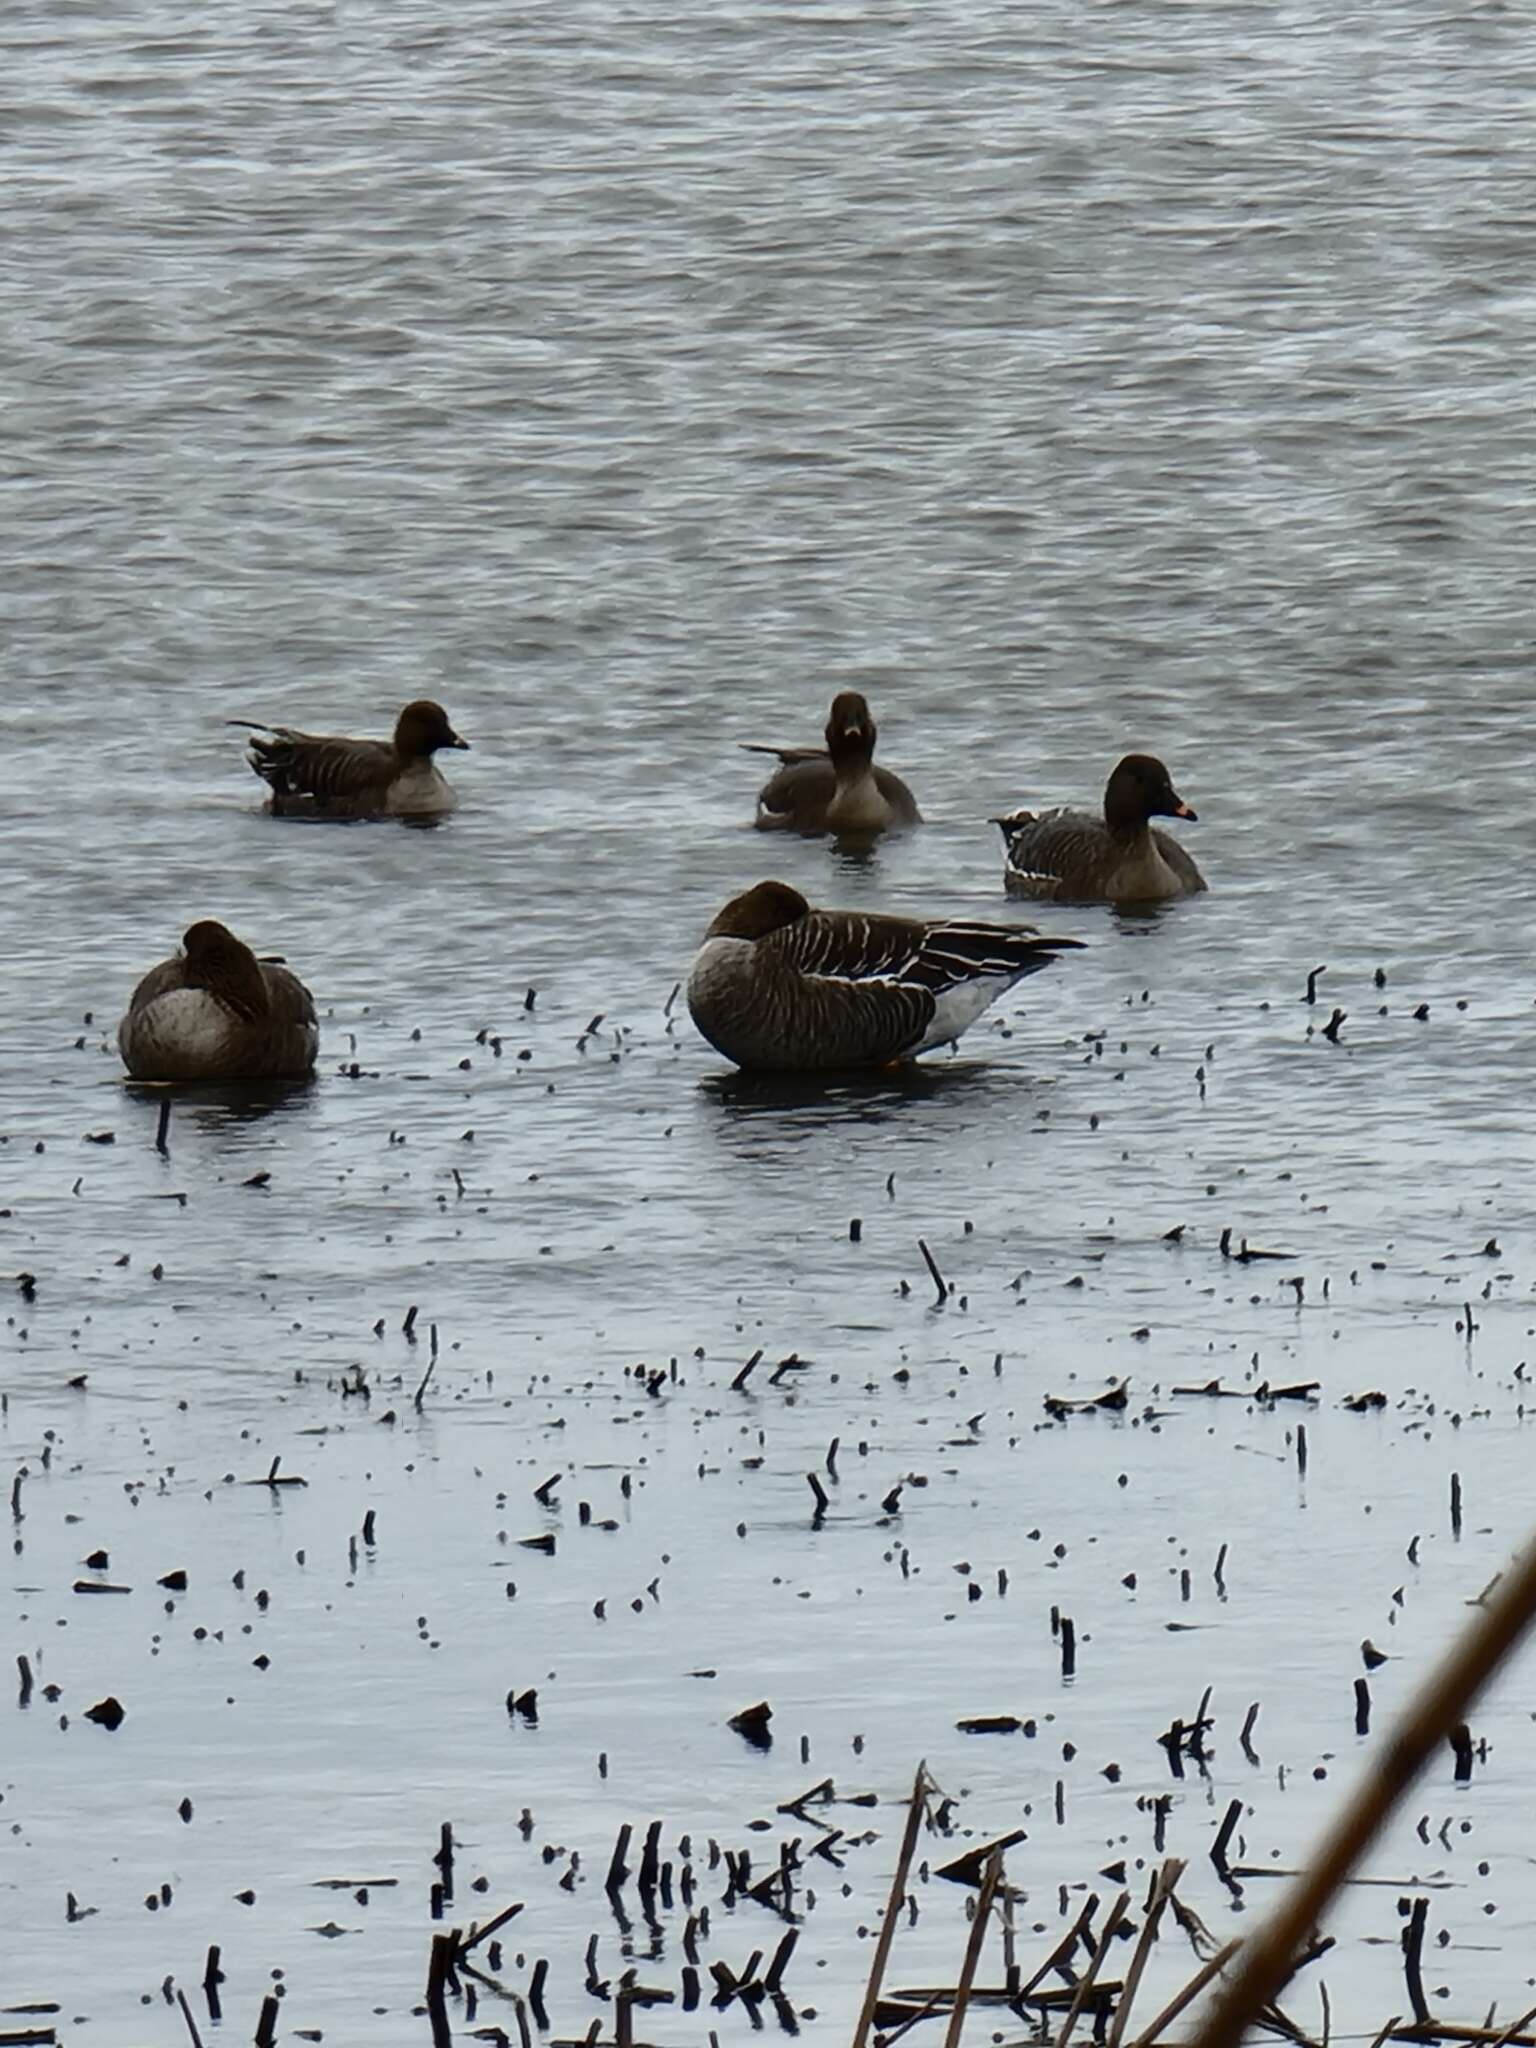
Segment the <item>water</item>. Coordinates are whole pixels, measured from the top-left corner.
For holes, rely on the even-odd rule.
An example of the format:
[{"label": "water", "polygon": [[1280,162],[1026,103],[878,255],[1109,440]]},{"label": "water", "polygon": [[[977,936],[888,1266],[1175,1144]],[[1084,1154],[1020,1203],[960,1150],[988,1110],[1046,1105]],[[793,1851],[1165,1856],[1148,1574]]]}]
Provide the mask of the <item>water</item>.
[{"label": "water", "polygon": [[[195,1990],[216,1941],[234,2034],[283,1972],[283,2029],[417,2042],[440,1823],[459,1836],[453,1925],[517,1901],[504,1981],[546,1956],[555,2033],[613,2021],[583,1969],[680,1988],[682,1902],[625,1938],[601,1891],[619,1823],[691,1835],[705,1962],[773,1949],[785,1922],[728,1890],[706,1846],[752,1851],[754,1879],[815,1830],[775,1809],[830,1774],[843,1868],[807,1861],[786,1991],[808,2035],[846,2037],[919,1757],[958,1803],[930,1865],[1007,1828],[1026,1969],[1121,1859],[1140,1899],[1162,1793],[1188,1897],[1224,1935],[1273,1889],[1223,1890],[1205,1853],[1234,1796],[1246,1863],[1295,1864],[1353,1771],[1360,1638],[1394,1653],[1371,1680],[1377,1730],[1524,1532],[1531,1249],[1529,662],[1533,599],[1528,7],[763,8],[229,7],[198,18],[147,0],[128,10],[11,8],[1,29],[5,589],[3,1269],[37,1277],[6,1309],[0,1448],[22,1484],[5,1635],[39,1682],[0,1762],[5,2001],[52,2000],[101,2048],[183,2037],[165,1982]],[[1091,942],[917,1076],[822,1090],[733,1079],[667,1000],[717,904],[769,872],[826,901],[1008,915],[992,813],[1029,801],[1089,801],[1129,745],[1169,760],[1212,893],[1153,919],[1044,907],[1041,920]],[[1526,1664],[1475,1715],[1491,1751],[1466,1788],[1435,1768],[1294,2003],[1362,2032],[1404,2007],[1397,1898],[1431,1881],[1434,2009],[1460,2020],[1530,2002]],[[304,974],[326,1019],[320,1080],[280,1104],[179,1103],[162,1161],[154,1097],[124,1090],[109,1035],[135,976],[211,914]],[[283,826],[263,816],[230,717],[368,733],[425,691],[475,745],[449,764],[463,807],[441,831]],[[837,688],[863,688],[930,824],[863,861],[747,829],[762,764],[736,741],[812,739]],[[928,1882],[889,1981],[952,1982],[965,1938],[962,1892]],[[1210,1772],[1175,1781],[1155,1737],[1213,1688]],[[1174,1395],[1220,1374],[1229,1387],[1317,1378],[1311,1409]],[[1127,1411],[1051,1423],[1041,1403],[1126,1377]],[[749,2031],[707,2006],[643,2016],[658,2042]],[[954,1722],[989,1711],[1034,1718],[1034,1739],[963,1737]],[[776,1711],[767,1755],[725,1725],[759,1697]],[[1163,1941],[1141,2017],[1194,1966]],[[1291,1256],[1245,1267],[1220,1257],[1221,1230]],[[1063,1680],[1052,1606],[1076,1621],[1077,1677]],[[107,1692],[129,1711],[115,1736],[80,1718]],[[956,1290],[936,1309],[919,1237]],[[537,1728],[503,1703],[535,1685]]]}]

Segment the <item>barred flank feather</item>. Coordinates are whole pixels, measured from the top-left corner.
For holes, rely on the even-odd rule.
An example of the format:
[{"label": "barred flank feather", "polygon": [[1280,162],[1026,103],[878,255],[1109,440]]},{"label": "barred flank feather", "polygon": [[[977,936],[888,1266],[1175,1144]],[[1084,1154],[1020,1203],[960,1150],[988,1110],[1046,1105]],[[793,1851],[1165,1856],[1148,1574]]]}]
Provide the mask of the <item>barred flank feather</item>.
[{"label": "barred flank feather", "polygon": [[307,795],[323,804],[335,805],[367,798],[388,787],[400,768],[392,746],[387,742],[312,735],[281,727],[272,729],[272,738],[252,738],[249,757],[252,768],[278,796]]}]

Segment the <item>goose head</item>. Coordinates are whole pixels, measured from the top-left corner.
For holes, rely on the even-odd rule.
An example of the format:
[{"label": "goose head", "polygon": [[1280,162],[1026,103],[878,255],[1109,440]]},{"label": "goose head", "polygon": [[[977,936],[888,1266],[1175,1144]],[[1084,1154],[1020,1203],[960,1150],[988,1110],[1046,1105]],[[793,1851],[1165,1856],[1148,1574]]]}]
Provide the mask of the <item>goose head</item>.
[{"label": "goose head", "polygon": [[1198,815],[1175,791],[1167,768],[1158,758],[1144,754],[1126,755],[1112,771],[1105,790],[1104,809],[1106,822],[1112,830],[1139,830],[1152,816],[1167,816],[1195,822]]},{"label": "goose head", "polygon": [[442,706],[433,700],[415,700],[404,707],[399,715],[394,734],[394,744],[398,754],[405,759],[424,759],[440,749],[469,750],[469,744],[454,731]]}]

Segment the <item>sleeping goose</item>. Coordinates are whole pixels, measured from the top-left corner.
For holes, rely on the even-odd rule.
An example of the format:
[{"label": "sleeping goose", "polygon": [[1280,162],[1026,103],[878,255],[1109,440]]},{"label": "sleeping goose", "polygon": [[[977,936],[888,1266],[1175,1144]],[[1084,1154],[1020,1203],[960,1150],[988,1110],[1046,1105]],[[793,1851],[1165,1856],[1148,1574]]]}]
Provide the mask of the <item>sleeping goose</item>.
[{"label": "sleeping goose", "polygon": [[961,919],[926,921],[840,910],[814,910],[794,888],[770,879],[733,898],[710,923],[688,979],[687,997],[694,1023],[706,1039],[740,1068],[803,1071],[886,1065],[954,1040],[996,999],[1023,977],[1050,965],[1056,954],[1081,942],[1022,928]]},{"label": "sleeping goose", "polygon": [[1163,762],[1146,754],[1124,756],[1108,778],[1102,818],[1083,810],[1059,809],[1039,813],[1023,810],[994,819],[1003,831],[1006,847],[1005,885],[1010,895],[1075,901],[1152,902],[1205,891],[1207,886],[1195,862],[1176,839],[1149,824],[1151,816],[1169,816],[1195,822],[1198,814],[1177,795]]},{"label": "sleeping goose", "polygon": [[309,734],[296,729],[241,720],[229,721],[254,732],[247,761],[272,790],[268,808],[275,814],[343,818],[384,816],[425,817],[442,815],[454,809],[455,793],[435,765],[434,756],[441,749],[468,750],[469,743],[455,734],[442,707],[432,700],[416,700],[402,708],[391,741]]},{"label": "sleeping goose", "polygon": [[791,830],[806,836],[871,833],[921,824],[922,817],[911,791],[899,777],[872,762],[878,732],[864,696],[852,691],[840,693],[833,701],[825,732],[826,750],[749,745],[747,751],[774,753],[783,764],[759,793],[756,827],[763,830]]},{"label": "sleeping goose", "polygon": [[202,919],[184,933],[181,953],[151,969],[137,985],[118,1030],[119,1050],[132,1079],[178,1083],[304,1077],[313,1070],[320,1038],[313,1001],[307,988],[280,962],[260,960],[220,922]]}]

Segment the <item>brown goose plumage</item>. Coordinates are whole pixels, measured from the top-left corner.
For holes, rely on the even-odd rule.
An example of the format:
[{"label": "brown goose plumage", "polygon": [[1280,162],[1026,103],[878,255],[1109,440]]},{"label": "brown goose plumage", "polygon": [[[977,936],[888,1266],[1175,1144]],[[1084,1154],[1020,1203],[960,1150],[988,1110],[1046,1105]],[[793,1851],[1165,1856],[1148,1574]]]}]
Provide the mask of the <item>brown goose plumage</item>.
[{"label": "brown goose plumage", "polygon": [[374,816],[428,817],[445,814],[455,806],[454,792],[436,766],[433,756],[442,749],[468,750],[469,743],[455,734],[442,707],[432,700],[417,700],[403,707],[390,741],[309,734],[293,728],[233,720],[258,735],[249,742],[248,764],[271,790],[269,807],[274,814],[350,818]]},{"label": "brown goose plumage", "polygon": [[704,1037],[737,1066],[750,1069],[806,1071],[885,1065],[952,1041],[1016,981],[1051,964],[1057,953],[1081,943],[1020,928],[961,919],[925,921],[839,910],[813,910],[799,892],[778,881],[765,881],[728,902],[710,924],[689,977],[687,997],[694,1022]]},{"label": "brown goose plumage", "polygon": [[1039,813],[1023,810],[994,819],[1003,831],[1006,847],[1005,886],[1011,895],[1073,901],[1152,902],[1205,891],[1207,886],[1195,861],[1176,839],[1149,824],[1152,816],[1163,815],[1195,821],[1198,814],[1177,795],[1164,763],[1149,755],[1132,754],[1118,762],[1106,786],[1102,817],[1082,810],[1060,809]]},{"label": "brown goose plumage", "polygon": [[878,731],[862,694],[844,691],[833,700],[825,732],[826,750],[749,745],[748,751],[773,753],[783,763],[759,793],[756,826],[762,830],[791,830],[806,836],[871,833],[921,824],[922,816],[911,791],[899,777],[872,762]]},{"label": "brown goose plumage", "polygon": [[137,1080],[171,1082],[230,1081],[306,1076],[314,1069],[319,1033],[313,1001],[306,987],[282,963],[260,960],[221,923],[204,919],[187,928],[180,953],[154,967],[137,984],[118,1030],[119,1050],[130,1075]]}]

